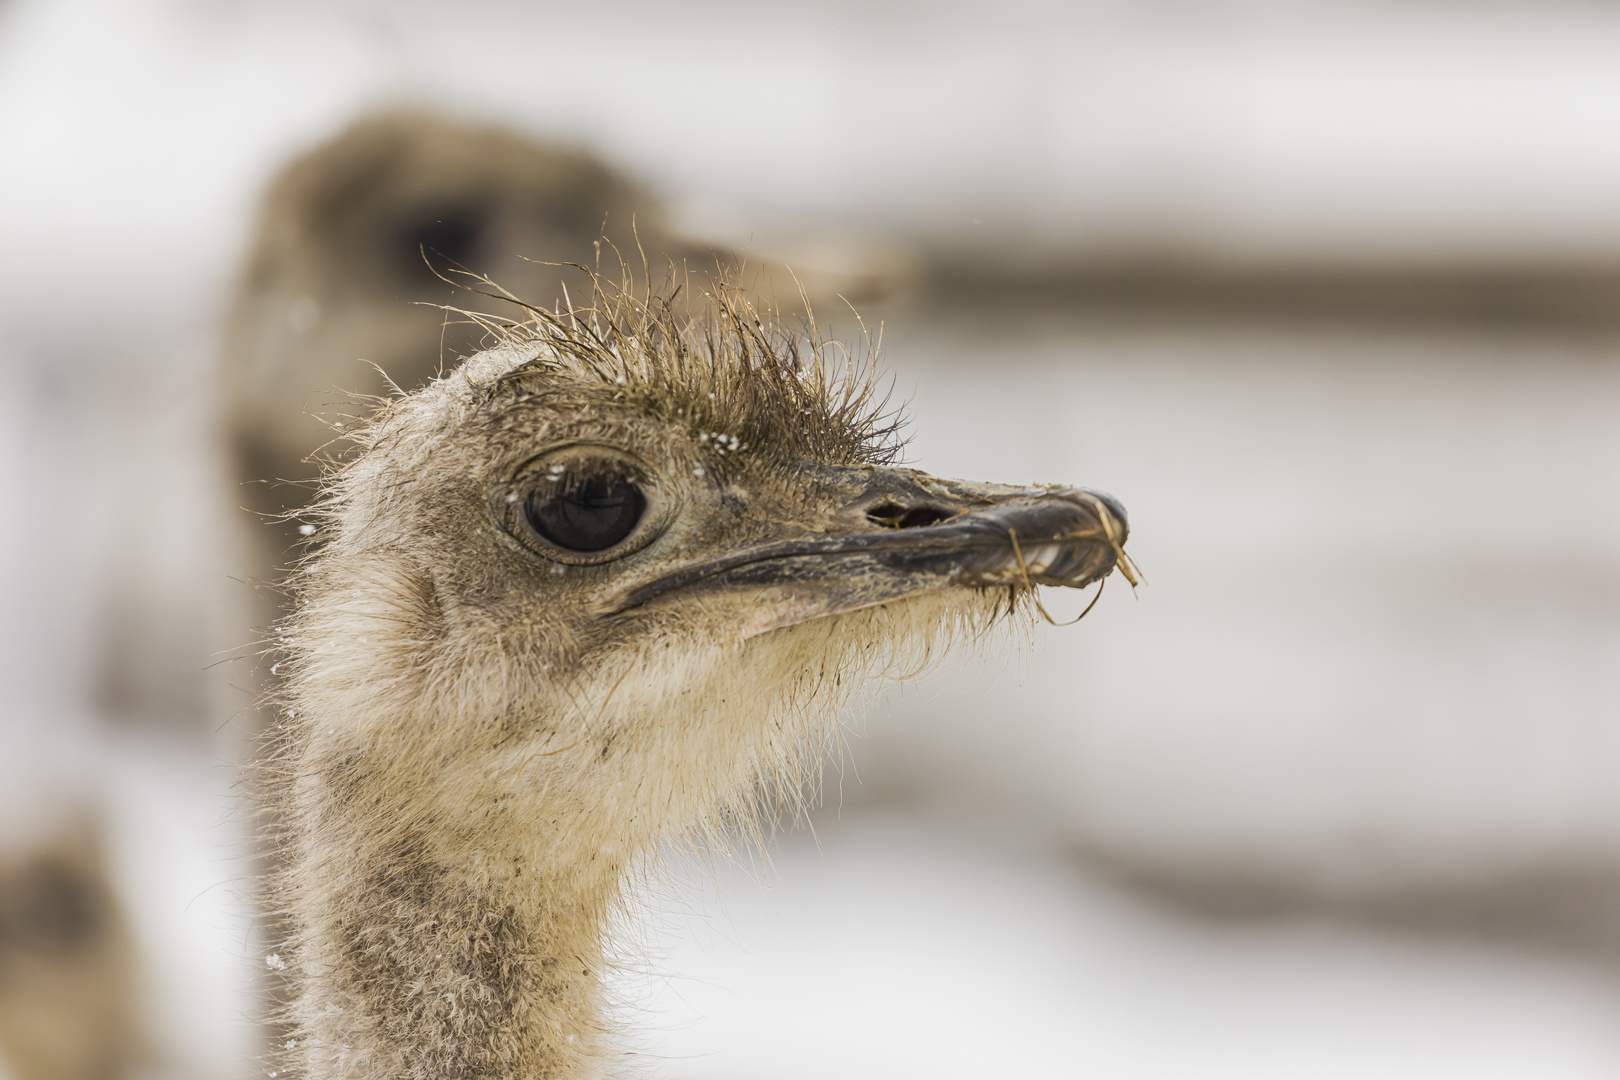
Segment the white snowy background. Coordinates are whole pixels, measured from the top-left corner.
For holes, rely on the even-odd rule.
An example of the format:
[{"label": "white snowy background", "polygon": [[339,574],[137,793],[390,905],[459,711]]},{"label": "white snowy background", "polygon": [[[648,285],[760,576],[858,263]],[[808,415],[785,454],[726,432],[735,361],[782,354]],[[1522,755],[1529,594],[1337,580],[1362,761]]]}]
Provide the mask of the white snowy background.
[{"label": "white snowy background", "polygon": [[[1098,308],[991,287],[881,306],[888,364],[914,409],[913,461],[946,476],[1079,482],[1115,491],[1132,511],[1133,551],[1152,582],[1134,596],[1117,581],[1088,621],[885,697],[853,738],[816,828],[782,840],[765,870],[695,879],[659,901],[642,977],[626,980],[646,1068],[657,1076],[1620,1077],[1620,763],[1620,334],[1615,323]],[[148,1021],[165,1075],[249,1077],[261,950],[246,901],[229,676],[205,666],[245,638],[211,384],[222,316],[259,194],[280,164],[378,104],[415,103],[586,146],[656,188],[691,228],[834,259],[865,250],[1027,282],[1143,265],[1262,277],[1620,268],[1620,11],[1597,3],[1202,2],[397,4],[175,0],[0,0],[0,777],[0,845],[48,833],[53,806],[91,799],[108,822],[118,886],[143,945]],[[106,713],[92,688],[109,634],[159,639],[211,719],[200,735]],[[110,597],[133,598],[139,622],[109,626]]]}]

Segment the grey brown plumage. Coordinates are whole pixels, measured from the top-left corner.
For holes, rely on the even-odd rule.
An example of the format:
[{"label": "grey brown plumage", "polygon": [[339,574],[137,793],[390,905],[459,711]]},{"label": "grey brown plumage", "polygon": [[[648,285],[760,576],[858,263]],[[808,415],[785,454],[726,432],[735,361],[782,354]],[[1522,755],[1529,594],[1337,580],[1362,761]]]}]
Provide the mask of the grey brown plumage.
[{"label": "grey brown plumage", "polygon": [[493,328],[501,343],[420,390],[386,404],[356,436],[358,451],[324,486],[312,552],[292,582],[298,604],[280,630],[284,683],[267,775],[282,862],[272,894],[289,922],[282,958],[294,983],[285,1066],[312,1077],[589,1076],[611,1061],[615,1044],[601,986],[610,924],[622,907],[625,876],[655,857],[662,843],[746,828],[765,789],[793,798],[806,789],[840,706],[871,677],[914,672],[955,638],[980,636],[1027,600],[1035,584],[1083,585],[1106,575],[1123,556],[1124,512],[1108,497],[1072,488],[1028,489],[942,481],[893,464],[896,426],[864,369],[839,362],[829,344],[780,330],[735,292],[719,287],[695,319],[634,297],[599,289],[592,309]]}]

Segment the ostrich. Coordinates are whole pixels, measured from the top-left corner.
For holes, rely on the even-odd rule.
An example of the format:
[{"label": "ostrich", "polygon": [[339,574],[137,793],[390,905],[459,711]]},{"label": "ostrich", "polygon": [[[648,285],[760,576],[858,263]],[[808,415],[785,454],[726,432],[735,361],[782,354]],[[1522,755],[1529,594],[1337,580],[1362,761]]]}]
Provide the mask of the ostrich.
[{"label": "ostrich", "polygon": [[115,1080],[140,1068],[149,1058],[139,1007],[143,971],[133,934],[111,878],[103,829],[83,799],[63,799],[69,792],[38,781],[41,770],[35,754],[30,777],[19,776],[9,762],[0,771],[7,788],[0,796],[0,997],[0,1075],[10,1080]]},{"label": "ostrich", "polygon": [[1128,566],[1125,511],[1108,496],[1078,488],[1001,486],[940,479],[897,465],[896,419],[874,396],[868,365],[836,362],[827,343],[780,332],[736,292],[716,288],[707,314],[686,315],[597,289],[590,308],[497,325],[498,343],[422,389],[386,404],[356,436],[359,450],[325,482],[312,549],[291,583],[297,603],[279,629],[281,684],[266,783],[281,857],[271,888],[289,929],[269,963],[290,978],[283,1070],[308,1077],[595,1076],[614,1053],[602,979],[627,882],[667,844],[757,830],[769,792],[792,801],[807,789],[840,705],[869,678],[915,668],[954,638],[979,635],[1033,599],[1036,585],[1082,587]]}]

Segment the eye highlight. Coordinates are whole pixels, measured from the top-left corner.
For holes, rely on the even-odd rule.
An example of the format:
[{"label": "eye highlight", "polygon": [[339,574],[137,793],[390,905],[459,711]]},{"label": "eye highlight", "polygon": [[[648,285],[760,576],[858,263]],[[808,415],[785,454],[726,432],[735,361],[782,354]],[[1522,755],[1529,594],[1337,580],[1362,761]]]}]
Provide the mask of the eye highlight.
[{"label": "eye highlight", "polygon": [[563,563],[588,564],[605,562],[637,551],[657,536],[667,515],[653,473],[635,458],[613,447],[591,444],[576,444],[553,449],[527,462],[512,481],[497,491],[493,506],[504,529],[535,553]]}]

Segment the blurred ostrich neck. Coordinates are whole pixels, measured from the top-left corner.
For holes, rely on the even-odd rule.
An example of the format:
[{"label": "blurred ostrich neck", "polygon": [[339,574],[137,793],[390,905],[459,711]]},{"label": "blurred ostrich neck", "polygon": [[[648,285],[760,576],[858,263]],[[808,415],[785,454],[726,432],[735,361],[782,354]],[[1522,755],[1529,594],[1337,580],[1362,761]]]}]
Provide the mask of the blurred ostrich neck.
[{"label": "blurred ostrich neck", "polygon": [[[515,806],[509,777],[492,779],[466,767],[428,778],[405,757],[348,775],[342,793],[324,792],[317,809],[321,826],[306,832],[306,857],[321,869],[318,886],[304,887],[302,918],[309,940],[302,1013],[314,1044],[308,1048],[311,1080],[333,1076],[562,1078],[589,1075],[606,1047],[600,975],[608,921],[621,894],[625,865],[657,840],[637,837],[620,815],[606,811],[612,793],[594,791],[588,763],[577,786]],[[603,749],[581,747],[579,753],[593,757]]]}]

